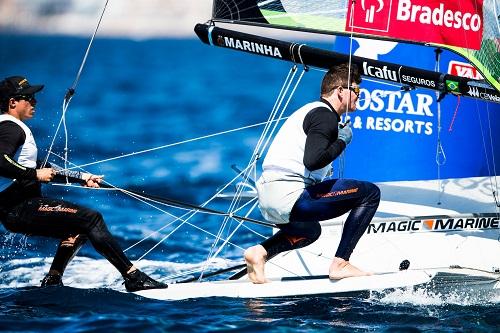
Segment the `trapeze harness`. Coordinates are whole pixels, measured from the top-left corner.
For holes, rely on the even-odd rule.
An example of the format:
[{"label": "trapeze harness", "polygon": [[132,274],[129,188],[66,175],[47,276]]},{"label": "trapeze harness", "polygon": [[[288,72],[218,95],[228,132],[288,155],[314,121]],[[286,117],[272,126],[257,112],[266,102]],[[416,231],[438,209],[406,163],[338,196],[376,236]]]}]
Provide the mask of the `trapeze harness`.
[{"label": "trapeze harness", "polygon": [[[63,239],[80,235],[84,239],[89,239],[95,249],[120,271],[124,276],[132,265],[108,230],[102,216],[99,212],[58,199],[43,198],[41,190],[41,184],[37,179],[36,173],[37,161],[37,147],[33,136],[30,130],[23,122],[8,114],[1,114],[0,119],[0,219],[5,227],[12,232]],[[53,181],[63,181],[67,178],[81,182],[81,173],[73,171],[58,171],[63,169],[54,165],[48,165],[58,172]]]},{"label": "trapeze harness", "polygon": [[350,211],[344,227],[341,240],[335,256],[348,260],[357,243],[368,226],[376,211],[380,200],[380,191],[376,185],[368,182],[349,179],[337,179],[327,178],[331,171],[331,164],[342,152],[346,146],[345,142],[338,139],[338,126],[340,118],[328,101],[322,99],[321,101],[309,103],[292,114],[283,125],[275,137],[263,162],[263,173],[256,183],[259,197],[259,208],[266,219],[276,223],[280,230],[270,238],[261,243],[268,253],[268,259],[281,252],[306,246],[318,239],[321,233],[320,221],[335,218]]}]

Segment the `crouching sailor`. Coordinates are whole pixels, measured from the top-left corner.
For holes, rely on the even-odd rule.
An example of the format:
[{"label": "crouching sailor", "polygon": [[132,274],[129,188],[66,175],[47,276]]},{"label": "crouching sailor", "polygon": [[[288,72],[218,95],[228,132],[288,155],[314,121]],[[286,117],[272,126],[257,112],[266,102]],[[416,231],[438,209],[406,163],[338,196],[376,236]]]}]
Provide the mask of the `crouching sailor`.
[{"label": "crouching sailor", "polygon": [[55,165],[42,167],[37,161],[37,148],[33,135],[24,122],[34,116],[36,103],[35,94],[43,89],[43,85],[30,85],[26,78],[19,76],[5,78],[0,84],[0,221],[11,232],[56,238],[61,240],[49,272],[42,282],[42,286],[58,285],[62,286],[62,276],[67,265],[86,240],[120,272],[125,281],[125,288],[130,291],[158,288],[168,288],[166,284],[154,280],[133,266],[107,228],[102,216],[99,212],[66,201],[43,197],[40,183],[52,181],[65,181],[66,177],[90,187],[99,187],[102,176],[72,171],[65,171]]},{"label": "crouching sailor", "polygon": [[329,268],[329,278],[339,279],[370,274],[350,264],[349,259],[357,243],[368,226],[378,207],[380,199],[380,192],[377,186],[368,182],[349,179],[324,179],[330,170],[330,165],[342,152],[351,141],[352,132],[349,126],[339,125],[340,116],[348,111],[355,111],[360,89],[361,77],[356,67],[343,64],[331,68],[324,76],[321,87],[321,100],[306,105],[293,113],[285,122],[275,137],[263,162],[263,172],[257,183],[260,210],[265,218],[277,224],[279,231],[261,244],[248,248],[244,253],[249,279],[255,283],[263,283],[267,281],[264,272],[265,262],[279,253],[306,246],[318,239],[321,233],[320,221],[334,218],[349,212],[335,256]]}]

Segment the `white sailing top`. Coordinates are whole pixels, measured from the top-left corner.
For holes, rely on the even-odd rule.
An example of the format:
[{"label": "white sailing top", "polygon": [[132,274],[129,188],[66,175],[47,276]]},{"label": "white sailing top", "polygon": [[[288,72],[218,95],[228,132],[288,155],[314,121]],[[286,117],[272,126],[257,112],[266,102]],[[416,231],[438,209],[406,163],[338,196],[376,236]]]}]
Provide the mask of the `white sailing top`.
[{"label": "white sailing top", "polygon": [[[24,167],[31,168],[36,168],[37,162],[37,148],[35,140],[31,131],[24,123],[11,115],[7,114],[0,114],[0,122],[11,121],[15,123],[21,127],[25,134],[26,139],[22,146],[20,146],[14,156],[14,161]],[[13,179],[8,178],[0,176],[0,191],[2,191],[11,185],[13,181]]]},{"label": "white sailing top", "polygon": [[[257,183],[257,189],[259,197],[259,207],[265,219],[279,224],[288,223],[291,210],[293,206],[302,193],[305,187],[321,182],[327,175],[331,169],[331,159],[325,167],[310,171],[304,164],[304,153],[307,136],[304,129],[304,119],[310,112],[319,108],[328,110],[337,116],[335,111],[326,103],[319,101],[307,104],[293,113],[283,125],[275,137],[263,162],[263,172]],[[331,126],[337,127],[337,123],[333,122]],[[343,144],[342,149],[346,146]]]},{"label": "white sailing top", "polygon": [[322,107],[327,108],[332,112],[334,112],[326,103],[318,101],[306,104],[291,115],[287,121],[283,125],[275,137],[263,162],[263,171],[282,171],[303,178],[304,184],[311,185],[322,181],[330,170],[331,166],[329,165],[317,170],[312,171],[307,169],[303,162],[305,145],[307,136],[303,128],[304,119],[307,114],[314,109]]}]

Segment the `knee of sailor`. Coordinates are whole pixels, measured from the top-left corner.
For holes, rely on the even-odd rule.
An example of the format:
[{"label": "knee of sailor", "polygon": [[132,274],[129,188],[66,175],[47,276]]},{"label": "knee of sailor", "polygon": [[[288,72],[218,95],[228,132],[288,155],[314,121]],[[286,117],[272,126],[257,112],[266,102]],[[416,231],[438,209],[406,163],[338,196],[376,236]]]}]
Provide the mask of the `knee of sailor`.
[{"label": "knee of sailor", "polygon": [[380,188],[376,185],[372,183],[367,183],[368,194],[367,197],[373,202],[379,203],[381,198],[381,193]]},{"label": "knee of sailor", "polygon": [[308,231],[308,233],[307,237],[310,241],[311,243],[315,241],[320,237],[322,230],[321,226],[319,222],[315,223],[311,223],[311,225]]},{"label": "knee of sailor", "polygon": [[100,227],[104,225],[104,219],[101,213],[97,211],[91,210],[89,212],[90,228]]}]

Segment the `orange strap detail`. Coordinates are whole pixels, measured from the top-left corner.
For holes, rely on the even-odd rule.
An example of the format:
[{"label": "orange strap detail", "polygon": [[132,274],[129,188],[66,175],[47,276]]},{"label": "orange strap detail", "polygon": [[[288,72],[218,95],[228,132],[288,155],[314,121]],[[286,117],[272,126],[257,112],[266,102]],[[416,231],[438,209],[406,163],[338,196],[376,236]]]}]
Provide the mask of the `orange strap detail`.
[{"label": "orange strap detail", "polygon": [[302,240],[308,239],[305,237],[301,237],[291,236],[285,235],[285,236],[289,241],[292,244],[290,245],[294,245],[298,242]]}]

